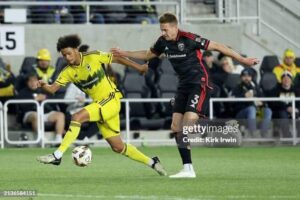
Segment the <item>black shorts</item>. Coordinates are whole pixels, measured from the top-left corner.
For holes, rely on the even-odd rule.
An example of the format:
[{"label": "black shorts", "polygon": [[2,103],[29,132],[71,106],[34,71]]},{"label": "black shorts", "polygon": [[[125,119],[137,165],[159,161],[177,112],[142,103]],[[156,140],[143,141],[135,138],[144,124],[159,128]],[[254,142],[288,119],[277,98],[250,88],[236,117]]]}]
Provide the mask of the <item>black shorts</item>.
[{"label": "black shorts", "polygon": [[193,85],[189,87],[179,88],[176,94],[175,98],[175,102],[173,108],[173,113],[180,113],[184,114],[186,112],[193,112],[199,114],[199,116],[203,116],[203,117],[208,115],[209,103],[209,99],[211,95],[212,91],[213,90],[207,87],[207,86],[202,85],[204,86],[198,85]]}]

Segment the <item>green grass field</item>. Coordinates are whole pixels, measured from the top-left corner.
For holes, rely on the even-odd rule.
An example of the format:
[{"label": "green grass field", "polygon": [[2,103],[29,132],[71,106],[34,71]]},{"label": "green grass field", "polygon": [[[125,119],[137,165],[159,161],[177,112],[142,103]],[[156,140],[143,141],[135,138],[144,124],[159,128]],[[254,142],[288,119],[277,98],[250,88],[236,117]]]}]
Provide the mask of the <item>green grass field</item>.
[{"label": "green grass field", "polygon": [[[133,199],[154,200],[162,199],[173,200],[205,199],[209,200],[224,199],[260,199],[264,200],[271,199],[300,199],[300,148],[287,147],[265,148],[248,148],[193,148],[193,154],[194,166],[198,175],[196,179],[175,180],[159,176],[151,169],[112,152],[107,148],[92,148],[93,154],[93,161],[91,165],[85,168],[81,168],[74,165],[71,160],[70,151],[66,153],[61,166],[51,166],[38,163],[35,159],[36,156],[52,152],[54,149],[8,149],[0,150],[0,190],[37,190],[38,197],[14,198],[0,196],[0,199],[103,199],[120,199],[129,200]],[[179,156],[175,147],[145,147],[140,149],[148,155],[158,155],[169,174],[177,172],[181,167]]]}]

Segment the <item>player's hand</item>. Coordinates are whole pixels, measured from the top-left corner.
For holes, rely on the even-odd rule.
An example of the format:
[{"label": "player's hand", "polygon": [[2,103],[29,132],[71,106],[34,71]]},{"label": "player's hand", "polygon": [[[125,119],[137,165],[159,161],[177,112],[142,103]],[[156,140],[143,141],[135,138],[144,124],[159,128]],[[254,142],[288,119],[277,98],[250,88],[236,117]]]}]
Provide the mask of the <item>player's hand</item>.
[{"label": "player's hand", "polygon": [[122,50],[118,47],[114,48],[112,48],[111,47],[110,52],[112,52],[114,56],[127,56],[125,51]]},{"label": "player's hand", "polygon": [[249,66],[253,66],[260,63],[260,61],[256,58],[243,58],[240,62],[245,65]]},{"label": "player's hand", "polygon": [[141,64],[141,68],[140,72],[143,76],[144,75],[148,72],[148,63],[146,63],[142,65]]}]

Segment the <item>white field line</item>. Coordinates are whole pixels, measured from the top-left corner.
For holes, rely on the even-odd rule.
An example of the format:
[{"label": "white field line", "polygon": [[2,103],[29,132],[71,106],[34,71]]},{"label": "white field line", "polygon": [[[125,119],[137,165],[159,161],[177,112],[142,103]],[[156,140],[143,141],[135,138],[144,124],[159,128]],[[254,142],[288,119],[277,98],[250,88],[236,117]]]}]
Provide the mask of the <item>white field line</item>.
[{"label": "white field line", "polygon": [[165,196],[157,196],[151,195],[151,196],[129,195],[117,195],[113,196],[97,195],[90,195],[62,194],[38,193],[38,196],[43,197],[51,197],[56,198],[54,197],[70,198],[75,199],[73,198],[84,199],[114,199],[119,200],[117,199],[136,200],[155,200],[159,199],[166,200],[207,200],[228,199],[268,199],[272,200],[293,199],[300,199],[300,195],[276,195],[266,196],[244,195],[224,195],[220,196],[210,195],[203,195],[192,198]]}]

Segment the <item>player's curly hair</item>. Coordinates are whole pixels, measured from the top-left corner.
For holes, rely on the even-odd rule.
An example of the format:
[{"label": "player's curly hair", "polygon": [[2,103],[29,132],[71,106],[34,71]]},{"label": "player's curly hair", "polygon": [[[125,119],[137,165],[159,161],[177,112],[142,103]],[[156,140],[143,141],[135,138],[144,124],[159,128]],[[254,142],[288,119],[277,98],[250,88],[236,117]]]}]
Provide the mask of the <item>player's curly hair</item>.
[{"label": "player's curly hair", "polygon": [[70,47],[73,48],[78,48],[80,46],[81,42],[81,40],[79,36],[75,34],[71,34],[73,35],[67,35],[59,38],[57,44],[57,50],[59,53],[62,49]]}]

